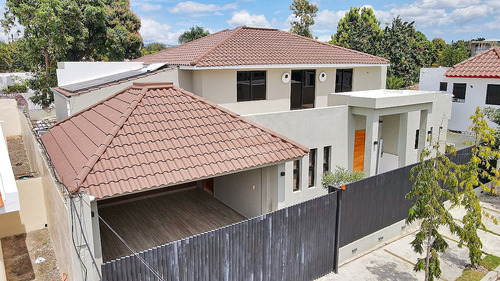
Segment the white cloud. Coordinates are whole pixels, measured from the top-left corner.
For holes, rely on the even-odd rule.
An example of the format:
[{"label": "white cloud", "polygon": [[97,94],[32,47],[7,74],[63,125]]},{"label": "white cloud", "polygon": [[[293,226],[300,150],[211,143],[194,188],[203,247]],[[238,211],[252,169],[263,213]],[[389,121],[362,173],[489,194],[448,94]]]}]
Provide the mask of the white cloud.
[{"label": "white cloud", "polygon": [[419,27],[440,26],[444,26],[453,23],[445,9],[433,9],[423,8],[415,4],[411,4],[409,5],[405,5],[401,7],[391,9],[390,12],[394,18],[399,15],[405,21],[415,21],[417,26]]},{"label": "white cloud", "polygon": [[315,19],[315,25],[322,27],[336,28],[339,20],[344,17],[347,11],[331,11],[327,9],[317,12],[317,15]]},{"label": "white cloud", "polygon": [[331,35],[321,35],[320,37],[319,35],[317,40],[321,42],[329,42],[331,39]]},{"label": "white cloud", "polygon": [[162,8],[162,5],[158,4],[157,5],[148,3],[146,3],[142,5],[141,8],[143,11],[148,12],[152,11],[159,10]]},{"label": "white cloud", "polygon": [[178,39],[179,35],[183,33],[183,30],[179,30],[175,32],[170,31],[171,27],[169,25],[160,23],[152,19],[141,19],[141,27],[139,32],[143,38],[144,43],[158,42],[170,45],[178,45]]},{"label": "white cloud", "polygon": [[419,0],[415,2],[416,5],[425,8],[449,9],[461,8],[481,3],[481,0]]},{"label": "white cloud", "polygon": [[237,8],[237,3],[229,3],[225,5],[205,4],[192,1],[186,1],[184,2],[180,2],[176,5],[167,9],[170,13],[179,13],[198,14],[221,11],[224,10],[233,10]]},{"label": "white cloud", "polygon": [[471,21],[478,18],[486,18],[490,11],[491,13],[491,9],[489,6],[485,5],[471,5],[473,6],[464,7],[466,8],[455,9],[450,15],[454,22],[459,25],[463,25],[463,24]]},{"label": "white cloud", "polygon": [[255,27],[270,27],[269,23],[266,19],[264,15],[259,15],[253,14],[251,15],[248,11],[244,10],[240,10],[242,11],[235,12],[230,20],[226,21],[226,23],[234,27],[243,25]]}]

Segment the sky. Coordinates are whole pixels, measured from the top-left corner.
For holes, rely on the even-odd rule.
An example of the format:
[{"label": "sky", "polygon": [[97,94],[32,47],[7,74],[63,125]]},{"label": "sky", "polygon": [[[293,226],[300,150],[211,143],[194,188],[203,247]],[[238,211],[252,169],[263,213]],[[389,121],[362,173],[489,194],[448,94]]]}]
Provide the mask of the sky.
[{"label": "sky", "polygon": [[[382,28],[398,15],[405,21],[414,21],[417,29],[425,34],[429,40],[437,37],[442,38],[448,43],[462,39],[468,40],[480,37],[493,40],[500,40],[500,0],[395,0],[389,1],[333,0],[309,0],[318,6],[318,10],[315,20],[315,24],[311,28],[313,35],[321,41],[328,41],[336,31],[338,20],[342,18],[351,6],[367,6],[373,8],[377,18],[381,23]],[[242,25],[258,27],[266,27],[289,30],[293,15],[289,8],[293,0],[226,0],[210,1],[130,0],[132,9],[141,20],[141,27],[140,32],[145,44],[153,42],[159,42],[170,45],[176,45],[179,35],[193,26],[201,26],[213,33],[227,28],[232,29]],[[4,10],[6,0],[0,0],[0,10]],[[0,31],[0,40],[5,41],[6,37],[5,33]]]}]

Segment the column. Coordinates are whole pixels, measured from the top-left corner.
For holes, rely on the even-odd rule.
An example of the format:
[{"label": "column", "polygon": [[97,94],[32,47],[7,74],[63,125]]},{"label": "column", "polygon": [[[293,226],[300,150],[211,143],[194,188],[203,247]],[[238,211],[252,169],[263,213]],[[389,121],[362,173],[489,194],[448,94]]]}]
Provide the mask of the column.
[{"label": "column", "polygon": [[366,176],[372,176],[376,174],[377,161],[378,157],[378,149],[379,145],[378,144],[379,116],[374,113],[366,115],[366,124],[365,147],[365,154],[364,171]]},{"label": "column", "polygon": [[420,111],[420,118],[419,135],[418,152],[417,156],[419,161],[420,159],[420,155],[422,151],[427,145],[427,141],[428,133],[427,135],[428,129],[428,119],[429,111],[427,110],[424,110]]}]

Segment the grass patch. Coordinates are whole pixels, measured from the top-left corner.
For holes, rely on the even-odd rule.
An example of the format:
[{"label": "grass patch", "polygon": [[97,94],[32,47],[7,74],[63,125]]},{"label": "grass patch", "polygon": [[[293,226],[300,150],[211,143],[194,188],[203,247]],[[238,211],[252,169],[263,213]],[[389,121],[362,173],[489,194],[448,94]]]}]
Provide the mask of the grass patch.
[{"label": "grass patch", "polygon": [[494,255],[488,254],[484,259],[480,261],[480,265],[484,266],[485,267],[490,271],[491,271],[497,268],[500,264],[500,257],[498,257]]},{"label": "grass patch", "polygon": [[462,274],[458,279],[457,277],[456,281],[480,281],[485,275],[485,274],[480,272],[466,269],[466,271],[465,269]]}]

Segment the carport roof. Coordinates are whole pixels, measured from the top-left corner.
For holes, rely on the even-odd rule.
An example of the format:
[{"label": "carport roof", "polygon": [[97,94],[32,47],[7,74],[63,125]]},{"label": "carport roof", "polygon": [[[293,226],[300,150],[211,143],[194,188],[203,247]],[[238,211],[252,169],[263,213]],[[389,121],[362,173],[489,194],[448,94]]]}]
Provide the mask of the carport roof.
[{"label": "carport roof", "polygon": [[149,188],[165,186],[229,173],[293,159],[304,156],[309,150],[297,143],[249,121],[242,117],[193,94],[169,83],[134,83],[134,85],[57,123],[42,136],[42,140],[59,177],[71,193],[87,190],[90,195],[100,198],[137,191]]}]

